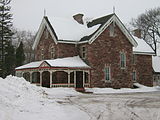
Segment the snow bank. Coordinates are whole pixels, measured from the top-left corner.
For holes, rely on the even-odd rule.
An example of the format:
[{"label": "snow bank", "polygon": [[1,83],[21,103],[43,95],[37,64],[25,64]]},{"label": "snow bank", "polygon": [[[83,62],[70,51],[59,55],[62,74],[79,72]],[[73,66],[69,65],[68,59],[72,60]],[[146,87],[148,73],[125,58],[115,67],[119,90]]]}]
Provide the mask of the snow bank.
[{"label": "snow bank", "polygon": [[[47,117],[47,120],[65,120],[63,119],[70,120],[74,120],[78,117],[82,119],[87,119],[88,115],[82,111],[73,106],[69,105],[67,106],[61,105],[65,100],[67,96],[72,96],[80,94],[81,93],[77,93],[74,89],[66,88],[57,88],[53,89],[38,87],[35,85],[31,84],[25,80],[25,79],[12,76],[9,76],[5,79],[0,78],[0,86],[1,84],[0,91],[0,120],[46,120]],[[60,101],[59,103],[57,102]]]},{"label": "snow bank", "polygon": [[127,93],[142,92],[147,92],[160,91],[160,87],[156,86],[158,87],[147,87],[138,83],[135,83],[136,86],[140,88],[133,89],[129,88],[114,89],[112,88],[87,88],[86,91],[95,93],[96,94],[112,93]]}]

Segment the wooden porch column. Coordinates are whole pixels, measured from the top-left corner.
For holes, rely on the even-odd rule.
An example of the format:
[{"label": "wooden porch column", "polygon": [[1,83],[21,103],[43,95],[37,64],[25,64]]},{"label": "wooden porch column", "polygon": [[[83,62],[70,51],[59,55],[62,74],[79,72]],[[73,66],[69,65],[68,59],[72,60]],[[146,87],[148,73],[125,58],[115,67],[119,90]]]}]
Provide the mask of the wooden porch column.
[{"label": "wooden porch column", "polygon": [[32,73],[34,72],[29,72],[30,74],[30,83],[32,83]]},{"label": "wooden porch column", "polygon": [[85,71],[83,71],[83,87],[85,87]]},{"label": "wooden porch column", "polygon": [[91,71],[89,71],[88,74],[88,78],[89,88],[91,85]]},{"label": "wooden porch column", "polygon": [[50,89],[52,86],[52,71],[50,71]]},{"label": "wooden porch column", "polygon": [[70,87],[70,71],[68,71],[68,87]]},{"label": "wooden porch column", "polygon": [[76,89],[76,71],[74,71],[74,86]]},{"label": "wooden porch column", "polygon": [[42,86],[42,71],[40,71],[40,86]]}]

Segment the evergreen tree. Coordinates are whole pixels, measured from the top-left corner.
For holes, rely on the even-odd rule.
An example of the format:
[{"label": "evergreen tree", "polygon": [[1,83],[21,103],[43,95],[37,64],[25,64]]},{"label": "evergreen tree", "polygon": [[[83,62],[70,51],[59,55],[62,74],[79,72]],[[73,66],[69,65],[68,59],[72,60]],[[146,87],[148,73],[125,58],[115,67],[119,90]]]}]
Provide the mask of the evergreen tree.
[{"label": "evergreen tree", "polygon": [[23,46],[23,42],[21,41],[17,49],[16,50],[16,67],[23,65],[24,59],[25,61],[25,56]]},{"label": "evergreen tree", "polygon": [[6,76],[12,74],[13,75],[14,74],[15,62],[15,50],[12,44],[10,43],[9,42],[6,50],[7,55],[6,53],[5,58],[5,65],[4,69],[5,73],[4,75]]},{"label": "evergreen tree", "polygon": [[7,74],[6,71],[7,73],[6,69],[8,68],[5,68],[7,64],[7,62],[4,62],[7,60],[8,62],[7,58],[4,57],[7,56],[8,56],[8,52],[6,52],[10,50],[7,50],[11,44],[12,42],[11,41],[13,33],[11,29],[12,25],[12,14],[10,14],[10,9],[12,8],[8,5],[10,4],[11,0],[0,0],[0,66],[1,64],[0,68],[1,72],[0,76],[3,77],[5,77],[5,74]]}]

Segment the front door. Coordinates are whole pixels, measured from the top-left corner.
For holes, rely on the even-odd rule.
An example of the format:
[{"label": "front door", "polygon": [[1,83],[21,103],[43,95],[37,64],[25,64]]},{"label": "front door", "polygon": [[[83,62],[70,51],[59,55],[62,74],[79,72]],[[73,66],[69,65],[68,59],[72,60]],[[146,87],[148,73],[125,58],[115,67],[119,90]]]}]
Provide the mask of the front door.
[{"label": "front door", "polygon": [[42,87],[48,87],[49,89],[50,85],[50,72],[46,71],[45,70],[42,74]]},{"label": "front door", "polygon": [[83,71],[76,71],[76,88],[83,88]]}]

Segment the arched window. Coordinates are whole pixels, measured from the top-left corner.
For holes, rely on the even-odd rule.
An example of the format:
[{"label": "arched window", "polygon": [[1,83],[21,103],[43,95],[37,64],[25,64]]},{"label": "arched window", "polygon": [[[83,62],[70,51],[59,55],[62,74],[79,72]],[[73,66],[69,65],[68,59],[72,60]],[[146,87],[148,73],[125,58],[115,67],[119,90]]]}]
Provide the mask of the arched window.
[{"label": "arched window", "polygon": [[123,52],[121,52],[120,55],[120,65],[121,69],[124,69],[126,66],[126,54]]},{"label": "arched window", "polygon": [[42,47],[41,52],[41,60],[45,59],[44,58],[44,49]]},{"label": "arched window", "polygon": [[45,33],[45,39],[48,39],[49,34],[46,26],[45,30],[44,35]]},{"label": "arched window", "polygon": [[50,54],[51,58],[54,58],[55,56],[55,48],[52,44],[50,47]]}]

